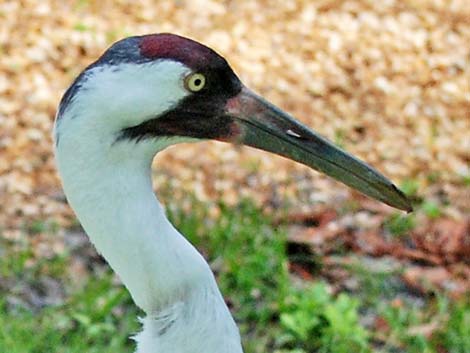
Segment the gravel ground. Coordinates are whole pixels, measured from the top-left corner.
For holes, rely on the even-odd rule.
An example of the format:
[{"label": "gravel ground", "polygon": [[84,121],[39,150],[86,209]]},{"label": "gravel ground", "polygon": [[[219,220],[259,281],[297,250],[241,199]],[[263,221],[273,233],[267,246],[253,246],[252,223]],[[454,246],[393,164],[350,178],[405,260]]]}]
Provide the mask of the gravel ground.
[{"label": "gravel ground", "polygon": [[[55,170],[51,147],[51,130],[56,108],[62,94],[73,78],[115,40],[128,35],[156,32],[174,32],[194,38],[212,47],[226,57],[246,84],[321,133],[367,161],[398,183],[408,180],[416,181],[419,196],[442,205],[445,216],[460,219],[470,213],[470,4],[469,0],[301,1],[129,1],[2,0],[0,4],[0,224],[4,236],[15,237],[28,220],[52,219],[66,225],[73,217],[65,202]],[[222,198],[228,203],[235,203],[240,197],[249,196],[267,207],[291,206],[301,210],[320,203],[343,204],[351,195],[348,189],[300,165],[259,151],[212,142],[177,146],[157,157],[155,171],[156,182],[175,191],[164,200],[190,207],[184,198],[191,191],[202,200],[212,201]],[[363,202],[363,198],[353,194],[355,201]]]}]

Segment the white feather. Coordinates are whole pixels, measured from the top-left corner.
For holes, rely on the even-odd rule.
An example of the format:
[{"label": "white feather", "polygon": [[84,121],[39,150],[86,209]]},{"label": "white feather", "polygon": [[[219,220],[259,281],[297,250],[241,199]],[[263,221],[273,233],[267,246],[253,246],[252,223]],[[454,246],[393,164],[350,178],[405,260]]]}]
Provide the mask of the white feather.
[{"label": "white feather", "polygon": [[151,177],[151,163],[155,154],[172,144],[185,141],[181,138],[163,139],[148,139],[137,142],[128,140],[115,140],[122,128],[136,125],[167,110],[188,94],[183,85],[183,79],[191,71],[179,62],[161,61],[153,64],[121,64],[118,72],[109,66],[92,68],[79,92],[56,122],[56,155],[59,171],[67,199],[96,248],[119,275],[135,302],[147,315],[143,320],[143,331],[135,337],[138,344],[137,353],[242,353],[238,330],[221,295],[209,266],[200,254],[167,220],[164,210],[153,193]]}]

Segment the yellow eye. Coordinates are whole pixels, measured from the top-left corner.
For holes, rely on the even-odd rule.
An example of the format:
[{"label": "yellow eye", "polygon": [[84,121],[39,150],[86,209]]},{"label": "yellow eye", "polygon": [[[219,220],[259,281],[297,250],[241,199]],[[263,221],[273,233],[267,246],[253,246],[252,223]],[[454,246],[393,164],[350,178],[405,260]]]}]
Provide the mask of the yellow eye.
[{"label": "yellow eye", "polygon": [[204,88],[204,87],[206,83],[206,79],[204,75],[200,73],[195,73],[188,76],[185,81],[185,85],[187,89],[193,92],[197,92]]}]

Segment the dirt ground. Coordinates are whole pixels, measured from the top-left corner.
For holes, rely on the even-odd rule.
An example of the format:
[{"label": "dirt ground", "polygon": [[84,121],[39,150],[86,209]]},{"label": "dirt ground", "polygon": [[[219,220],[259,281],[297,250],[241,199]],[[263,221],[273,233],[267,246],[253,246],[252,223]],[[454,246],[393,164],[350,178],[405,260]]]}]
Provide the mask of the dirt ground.
[{"label": "dirt ground", "polygon": [[[321,133],[377,168],[399,185],[408,185],[417,204],[431,203],[439,209],[438,220],[431,220],[419,206],[416,219],[419,236],[414,243],[418,252],[401,254],[415,260],[421,257],[437,266],[468,262],[470,197],[470,3],[466,0],[419,0],[219,1],[201,0],[183,1],[122,1],[2,0],[0,4],[0,228],[4,237],[14,239],[20,238],[25,225],[38,220],[52,220],[63,226],[70,224],[74,216],[65,201],[55,169],[52,151],[51,131],[57,105],[63,92],[79,72],[102,53],[111,43],[124,36],[156,32],[173,32],[193,38],[210,46],[227,58],[244,83]],[[345,187],[293,162],[252,149],[211,142],[176,146],[156,157],[155,180],[158,187],[174,190],[164,201],[191,208],[184,196],[191,193],[213,205],[220,199],[231,205],[243,197],[250,197],[267,209],[275,210],[289,205],[294,217],[325,217],[326,204],[334,209],[354,203],[355,217],[347,213],[336,224],[361,229],[360,236],[376,237],[376,233],[367,230],[380,228],[393,211],[352,192]],[[458,238],[449,254],[441,246]],[[357,248],[357,233],[349,233],[352,248]],[[382,247],[369,252],[385,253],[397,250]]]},{"label": "dirt ground", "polygon": [[[470,4],[466,1],[251,1],[15,1],[4,1],[0,5],[0,221],[4,228],[15,227],[26,218],[69,216],[69,212],[62,202],[51,149],[51,129],[58,101],[71,80],[112,42],[126,35],[156,32],[174,32],[192,37],[213,47],[227,58],[245,83],[320,132],[366,160],[399,183],[407,178],[419,181],[419,194],[427,198],[446,198],[446,213],[460,218],[470,210],[469,166],[470,158],[470,92],[469,88],[470,22]],[[294,201],[301,194],[300,203],[310,203],[334,197],[345,198],[348,190],[299,165],[249,148],[237,149],[217,142],[197,145],[179,146],[158,158],[159,166],[157,179],[171,178],[176,187],[196,192],[200,198],[224,197],[230,202],[246,194],[264,201],[287,197]]]}]

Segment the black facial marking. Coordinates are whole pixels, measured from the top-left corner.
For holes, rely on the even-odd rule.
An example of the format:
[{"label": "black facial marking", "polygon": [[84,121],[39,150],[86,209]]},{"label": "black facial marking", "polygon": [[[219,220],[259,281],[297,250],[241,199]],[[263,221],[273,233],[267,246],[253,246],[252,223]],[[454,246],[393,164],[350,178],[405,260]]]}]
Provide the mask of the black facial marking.
[{"label": "black facial marking", "polygon": [[239,93],[243,86],[224,58],[211,49],[193,40],[172,34],[163,33],[140,36],[129,37],[115,43],[96,61],[90,65],[78,76],[67,90],[61,100],[57,117],[58,122],[78,94],[86,87],[85,83],[90,77],[90,70],[99,67],[104,67],[119,70],[119,65],[128,63],[137,64],[143,64],[161,60],[172,60],[180,62],[194,71],[205,75],[205,85],[201,90],[194,92],[160,116],[154,117],[136,126],[124,128],[117,139],[132,139],[138,141],[148,138],[178,136],[201,138],[223,138],[233,134],[233,122],[231,118],[223,114],[224,107],[227,100]]},{"label": "black facial marking", "polygon": [[220,139],[229,138],[234,133],[233,128],[233,119],[229,116],[225,114],[225,105],[227,100],[238,94],[241,89],[241,83],[228,66],[229,70],[201,72],[206,76],[206,84],[204,88],[198,92],[192,93],[175,106],[171,108],[161,115],[150,119],[138,125],[123,129],[118,139],[129,139],[139,141],[147,138],[179,136],[206,139]]},{"label": "black facial marking", "polygon": [[205,75],[205,86],[199,91],[191,93],[184,99],[161,115],[152,118],[136,126],[123,129],[118,139],[129,139],[138,141],[148,138],[177,136],[207,139],[221,139],[228,138],[233,132],[233,121],[231,117],[225,115],[225,107],[227,100],[237,95],[242,90],[242,84],[238,78],[225,60],[221,61],[214,60],[212,66],[204,67],[196,72]]}]

